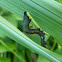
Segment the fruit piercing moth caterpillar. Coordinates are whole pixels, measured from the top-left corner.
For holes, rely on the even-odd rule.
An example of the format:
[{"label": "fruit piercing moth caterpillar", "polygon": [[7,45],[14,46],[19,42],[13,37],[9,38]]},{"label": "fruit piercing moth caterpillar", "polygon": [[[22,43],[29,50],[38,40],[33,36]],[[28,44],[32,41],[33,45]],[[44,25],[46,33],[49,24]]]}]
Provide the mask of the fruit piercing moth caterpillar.
[{"label": "fruit piercing moth caterpillar", "polygon": [[29,25],[31,21],[31,20],[27,14],[26,10],[24,13],[23,23],[22,21],[22,26],[23,32],[24,32],[28,34],[38,34],[41,38],[41,45],[44,45],[45,43],[44,39],[45,33],[42,33],[44,32],[39,30],[41,29],[31,29],[30,30]]}]

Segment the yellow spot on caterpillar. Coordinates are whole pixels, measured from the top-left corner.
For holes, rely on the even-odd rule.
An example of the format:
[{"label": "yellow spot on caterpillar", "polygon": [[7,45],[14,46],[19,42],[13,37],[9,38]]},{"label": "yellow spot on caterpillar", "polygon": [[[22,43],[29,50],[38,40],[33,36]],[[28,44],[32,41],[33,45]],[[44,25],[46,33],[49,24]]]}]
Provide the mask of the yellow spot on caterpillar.
[{"label": "yellow spot on caterpillar", "polygon": [[33,31],[32,33],[34,33]]}]

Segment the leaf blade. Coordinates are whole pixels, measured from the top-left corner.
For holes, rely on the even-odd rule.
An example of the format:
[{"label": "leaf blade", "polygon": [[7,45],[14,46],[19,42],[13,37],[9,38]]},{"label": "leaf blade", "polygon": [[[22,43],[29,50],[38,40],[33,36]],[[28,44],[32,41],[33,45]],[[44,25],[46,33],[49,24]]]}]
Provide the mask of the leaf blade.
[{"label": "leaf blade", "polygon": [[62,61],[62,57],[61,59],[62,56],[59,55],[50,51],[45,48],[44,48],[41,46],[40,46],[34,42],[26,36],[20,31],[10,23],[2,17],[0,15],[0,30],[1,30],[9,37],[14,40],[18,43],[33,51],[38,54],[41,55],[51,61],[53,61],[57,62],[58,60],[58,62]]}]

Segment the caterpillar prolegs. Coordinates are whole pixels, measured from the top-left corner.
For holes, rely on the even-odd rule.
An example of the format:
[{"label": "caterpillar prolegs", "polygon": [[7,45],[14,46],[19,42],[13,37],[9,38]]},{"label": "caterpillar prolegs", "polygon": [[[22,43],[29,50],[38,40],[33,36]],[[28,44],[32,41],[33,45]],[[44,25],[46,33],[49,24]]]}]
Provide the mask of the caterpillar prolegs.
[{"label": "caterpillar prolegs", "polygon": [[31,29],[30,30],[29,25],[31,21],[31,19],[29,17],[29,15],[28,17],[26,12],[24,12],[24,17],[22,25],[23,32],[27,33],[28,34],[38,34],[41,38],[41,45],[44,45],[45,43],[44,39],[45,33],[42,33],[44,32],[39,30],[41,29]]}]

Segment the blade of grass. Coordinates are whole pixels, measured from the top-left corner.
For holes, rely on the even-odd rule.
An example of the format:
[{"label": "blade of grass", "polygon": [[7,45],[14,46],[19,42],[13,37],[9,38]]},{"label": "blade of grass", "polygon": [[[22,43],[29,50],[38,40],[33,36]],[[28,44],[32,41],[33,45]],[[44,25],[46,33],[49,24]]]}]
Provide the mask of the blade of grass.
[{"label": "blade of grass", "polygon": [[51,61],[58,62],[62,61],[62,57],[61,59],[62,56],[59,55],[50,51],[45,48],[44,48],[41,46],[40,46],[34,42],[26,36],[14,26],[5,19],[4,18],[0,16],[0,30],[1,30],[9,37],[14,40],[18,43],[33,51],[38,54],[41,55]]}]

